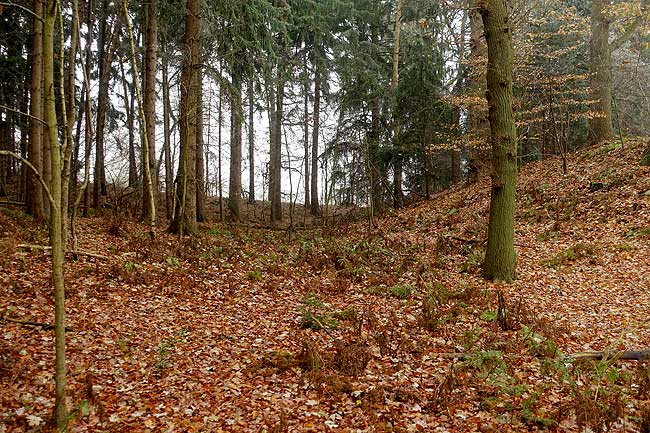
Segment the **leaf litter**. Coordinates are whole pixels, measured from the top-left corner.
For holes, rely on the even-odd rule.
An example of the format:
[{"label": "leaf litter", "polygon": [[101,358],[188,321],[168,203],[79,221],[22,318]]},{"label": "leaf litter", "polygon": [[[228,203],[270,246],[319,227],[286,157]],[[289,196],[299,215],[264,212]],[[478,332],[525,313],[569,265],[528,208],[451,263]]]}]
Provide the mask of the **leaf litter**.
[{"label": "leaf litter", "polygon": [[[372,230],[363,222],[293,233],[207,223],[198,237],[183,240],[161,233],[156,241],[146,240],[147,227],[111,216],[80,220],[79,233],[84,250],[108,256],[109,260],[86,258],[66,262],[68,378],[71,431],[230,431],[253,432],[312,431],[584,431],[640,431],[648,416],[650,368],[646,362],[575,362],[566,356],[576,352],[650,349],[650,171],[636,164],[643,143],[631,141],[622,151],[595,146],[569,156],[567,175],[563,175],[559,157],[524,166],[519,175],[516,235],[518,274],[514,284],[489,283],[480,277],[489,202],[489,179],[456,187],[431,199],[377,220]],[[47,431],[53,405],[53,333],[2,319],[0,354],[0,431]],[[46,232],[19,212],[0,214],[3,256],[0,260],[0,311],[4,319],[53,323],[48,256],[41,251],[19,250],[17,243],[47,243]],[[590,193],[590,182],[603,182],[604,188]]]}]

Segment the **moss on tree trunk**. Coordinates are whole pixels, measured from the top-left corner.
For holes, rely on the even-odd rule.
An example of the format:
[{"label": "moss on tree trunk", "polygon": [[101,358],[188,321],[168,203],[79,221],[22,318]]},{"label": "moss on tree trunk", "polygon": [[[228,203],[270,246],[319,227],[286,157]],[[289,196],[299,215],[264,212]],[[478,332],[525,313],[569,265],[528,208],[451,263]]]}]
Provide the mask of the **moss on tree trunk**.
[{"label": "moss on tree trunk", "polygon": [[480,3],[480,11],[485,29],[488,48],[487,87],[486,95],[488,104],[493,164],[490,209],[487,248],[483,271],[485,277],[495,280],[511,281],[515,276],[514,223],[516,176],[516,131],[512,106],[512,47],[511,30],[508,20],[508,8],[506,0],[488,0]]}]

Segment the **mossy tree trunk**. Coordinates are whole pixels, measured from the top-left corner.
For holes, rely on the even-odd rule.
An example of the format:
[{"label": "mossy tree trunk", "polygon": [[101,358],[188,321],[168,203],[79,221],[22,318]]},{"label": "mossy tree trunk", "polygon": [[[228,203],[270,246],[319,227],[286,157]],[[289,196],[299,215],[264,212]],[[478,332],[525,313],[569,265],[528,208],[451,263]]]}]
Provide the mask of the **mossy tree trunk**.
[{"label": "mossy tree trunk", "polygon": [[492,162],[492,179],[487,248],[483,271],[485,277],[494,280],[512,281],[515,276],[514,224],[517,159],[516,131],[512,105],[513,101],[512,88],[512,60],[513,56],[511,28],[508,19],[508,0],[485,0],[479,4],[481,14],[485,29],[488,48],[487,89],[488,114],[491,132]]},{"label": "mossy tree trunk", "polygon": [[185,52],[182,63],[180,113],[180,154],[178,171],[174,217],[169,228],[170,232],[181,234],[193,234],[197,232],[196,208],[196,125],[198,101],[198,86],[200,62],[200,47],[199,43],[200,31],[200,0],[188,0],[186,8],[184,44]]},{"label": "mossy tree trunk", "polygon": [[155,138],[156,134],[156,83],[158,52],[158,13],[157,0],[149,0],[146,9],[146,49],[144,71],[144,121],[146,125],[146,137],[143,143],[143,160],[144,189],[143,194],[143,218],[147,221],[156,221],[156,216],[158,184],[158,174],[156,160]]}]

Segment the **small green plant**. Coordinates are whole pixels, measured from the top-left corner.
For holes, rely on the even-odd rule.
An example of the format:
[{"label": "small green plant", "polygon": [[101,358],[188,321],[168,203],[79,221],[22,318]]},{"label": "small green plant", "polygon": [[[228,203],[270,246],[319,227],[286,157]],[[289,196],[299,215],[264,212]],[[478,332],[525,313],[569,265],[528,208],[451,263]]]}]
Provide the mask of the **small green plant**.
[{"label": "small green plant", "polygon": [[397,286],[390,287],[388,293],[391,296],[400,299],[407,299],[411,297],[414,291],[413,286],[409,285],[395,285]]},{"label": "small green plant", "polygon": [[300,326],[305,329],[311,329],[317,331],[325,328],[329,329],[336,328],[340,325],[339,321],[335,318],[333,313],[327,312],[324,304],[317,295],[313,293],[309,293],[303,300],[300,310],[301,314]]},{"label": "small green plant", "polygon": [[536,239],[543,242],[552,239],[556,238],[559,234],[557,231],[549,230],[547,230],[537,235]]},{"label": "small green plant", "polygon": [[130,261],[126,261],[123,266],[125,271],[127,272],[131,272],[135,270],[140,268],[140,265],[136,263]]},{"label": "small green plant", "polygon": [[157,355],[154,364],[154,371],[156,375],[160,377],[169,366],[169,359],[170,354],[175,348],[176,344],[186,339],[189,335],[189,330],[186,328],[181,328],[176,335],[168,338],[160,342],[157,349]]},{"label": "small green plant", "polygon": [[632,230],[626,233],[625,236],[626,238],[639,237],[645,237],[650,235],[650,227],[645,227],[647,228],[635,228]]},{"label": "small green plant", "polygon": [[261,271],[259,270],[253,270],[255,271],[251,271],[247,272],[246,276],[248,280],[253,281],[259,281],[263,280],[263,275]]},{"label": "small green plant", "polygon": [[166,258],[166,262],[169,267],[174,268],[179,268],[180,266],[179,260],[175,257],[173,256],[169,256]]},{"label": "small green plant", "polygon": [[477,273],[480,269],[485,257],[485,252],[481,249],[473,249],[466,258],[466,259],[461,266],[461,271],[465,273]]},{"label": "small green plant", "polygon": [[480,317],[481,319],[489,322],[493,322],[497,320],[498,315],[498,311],[496,310],[487,310],[482,313]]},{"label": "small green plant", "polygon": [[332,313],[332,318],[339,320],[348,321],[355,321],[358,317],[358,313],[356,309],[352,306],[351,306],[343,310]]},{"label": "small green plant", "polygon": [[597,247],[592,244],[583,243],[581,242],[567,249],[548,259],[543,260],[542,264],[548,267],[556,268],[561,266],[570,264],[578,260],[588,258],[590,263],[595,264],[598,262]]}]

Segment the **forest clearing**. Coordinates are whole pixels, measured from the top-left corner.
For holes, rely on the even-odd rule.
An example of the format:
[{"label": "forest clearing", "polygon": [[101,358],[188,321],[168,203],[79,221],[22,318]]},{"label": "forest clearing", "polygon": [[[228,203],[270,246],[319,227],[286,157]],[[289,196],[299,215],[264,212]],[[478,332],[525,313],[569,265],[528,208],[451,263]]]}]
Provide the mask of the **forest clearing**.
[{"label": "forest clearing", "polygon": [[[148,226],[109,214],[79,220],[79,249],[99,256],[68,257],[65,267],[70,431],[231,431],[254,432],[317,431],[468,431],[648,431],[650,424],[650,362],[622,359],[620,350],[650,350],[650,168],[637,165],[644,141],[628,140],[623,148],[615,144],[588,147],[568,157],[568,172],[564,176],[560,157],[526,165],[519,172],[515,235],[518,278],[511,284],[489,282],[480,276],[489,201],[487,176],[383,217],[370,229],[367,221],[299,230],[270,230],[218,223],[201,224],[199,235],[181,238],[163,233],[155,240],[148,239]],[[47,231],[18,208],[0,206],[0,325],[0,431],[42,431],[51,420],[53,403],[53,333],[45,324],[54,323],[48,252],[20,245],[47,245]],[[603,360],[570,356],[589,351],[605,351]]]}]

